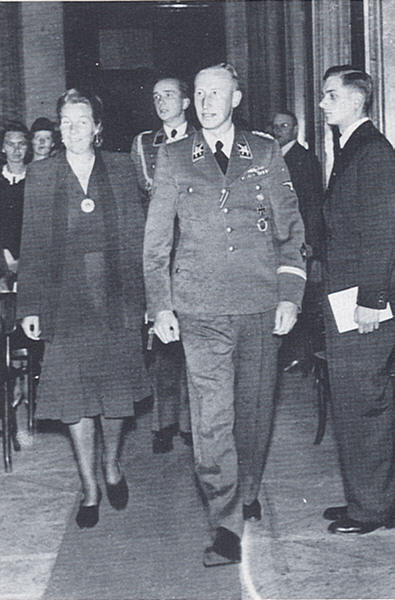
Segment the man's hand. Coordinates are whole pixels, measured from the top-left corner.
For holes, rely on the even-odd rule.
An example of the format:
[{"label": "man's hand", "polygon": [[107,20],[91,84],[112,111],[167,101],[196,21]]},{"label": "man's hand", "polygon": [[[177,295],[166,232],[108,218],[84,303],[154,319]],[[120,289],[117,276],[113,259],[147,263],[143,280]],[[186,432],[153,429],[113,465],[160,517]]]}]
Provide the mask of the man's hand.
[{"label": "man's hand", "polygon": [[272,333],[276,335],[286,335],[292,329],[296,322],[297,318],[298,309],[297,305],[289,301],[281,301],[278,305],[276,310],[275,319],[275,325],[274,329]]},{"label": "man's hand", "polygon": [[359,333],[368,333],[378,329],[379,327],[379,310],[366,307],[362,306],[357,306],[354,313],[354,320],[358,325],[358,329]]},{"label": "man's hand", "polygon": [[159,312],[156,316],[154,324],[154,329],[156,334],[164,344],[180,340],[179,330],[179,326],[178,321],[172,310],[165,310]]},{"label": "man's hand", "polygon": [[31,339],[36,341],[40,339],[40,335],[41,333],[39,323],[39,317],[34,315],[35,316],[28,316],[23,319],[21,323],[22,328],[27,337]]}]

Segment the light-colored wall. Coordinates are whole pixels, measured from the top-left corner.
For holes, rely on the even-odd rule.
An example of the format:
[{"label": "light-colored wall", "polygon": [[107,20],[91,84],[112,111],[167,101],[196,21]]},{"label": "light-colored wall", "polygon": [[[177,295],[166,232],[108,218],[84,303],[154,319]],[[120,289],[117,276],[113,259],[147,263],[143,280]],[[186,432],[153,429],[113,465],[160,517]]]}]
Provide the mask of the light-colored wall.
[{"label": "light-colored wall", "polygon": [[[351,39],[350,16],[350,0],[312,0],[313,41],[314,69],[314,94],[317,104],[321,95],[323,82],[323,75],[328,68],[335,65],[347,64],[351,63]],[[325,121],[322,111],[316,111],[315,116],[316,145],[317,153],[321,161],[325,178],[328,182],[333,163],[333,139],[331,131]]]},{"label": "light-colored wall", "polygon": [[56,101],[65,89],[65,69],[63,23],[63,8],[61,2],[21,2],[20,5],[23,36],[22,52],[23,64],[23,79],[25,94],[25,122],[30,127],[33,121],[38,117],[43,116],[54,119],[56,115]]},{"label": "light-colored wall", "polygon": [[395,38],[394,34],[395,12],[395,0],[382,0],[383,45],[383,65],[384,87],[384,133],[395,148]]}]

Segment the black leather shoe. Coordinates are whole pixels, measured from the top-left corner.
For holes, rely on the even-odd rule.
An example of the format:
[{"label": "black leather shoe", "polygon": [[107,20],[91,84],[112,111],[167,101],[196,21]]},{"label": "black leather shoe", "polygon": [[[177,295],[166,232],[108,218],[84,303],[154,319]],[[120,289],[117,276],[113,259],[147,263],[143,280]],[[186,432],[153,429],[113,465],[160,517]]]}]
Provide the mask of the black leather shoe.
[{"label": "black leather shoe", "polygon": [[187,446],[192,447],[193,445],[192,433],[190,432],[188,432],[180,431],[180,436],[183,440],[184,444]]},{"label": "black leather shoe", "polygon": [[80,528],[92,528],[98,523],[99,519],[99,507],[102,497],[101,489],[98,486],[98,499],[97,504],[93,505],[85,506],[81,503],[75,520]]},{"label": "black leather shoe", "polygon": [[204,552],[203,563],[205,567],[221,566],[231,564],[236,564],[241,562],[241,547],[240,538],[233,532],[223,527],[219,527],[216,531],[216,536],[213,545],[206,548]]},{"label": "black leather shoe", "polygon": [[261,520],[261,506],[258,500],[256,499],[250,504],[243,504],[243,519],[246,520],[253,521],[257,521]]},{"label": "black leather shoe", "polygon": [[123,510],[127,506],[129,497],[128,486],[124,475],[123,474],[119,482],[115,484],[110,484],[106,482],[106,488],[107,496],[111,506],[117,510]]},{"label": "black leather shoe", "polygon": [[324,519],[331,521],[336,521],[341,520],[347,517],[347,506],[340,506],[336,507],[330,507],[326,509],[322,515]]},{"label": "black leather shoe", "polygon": [[365,534],[373,531],[382,527],[386,525],[384,523],[362,522],[346,517],[346,518],[335,521],[328,526],[328,531],[335,534]]},{"label": "black leather shoe", "polygon": [[153,441],[153,454],[167,453],[173,449],[173,439],[174,431],[171,425],[158,431],[154,432]]}]

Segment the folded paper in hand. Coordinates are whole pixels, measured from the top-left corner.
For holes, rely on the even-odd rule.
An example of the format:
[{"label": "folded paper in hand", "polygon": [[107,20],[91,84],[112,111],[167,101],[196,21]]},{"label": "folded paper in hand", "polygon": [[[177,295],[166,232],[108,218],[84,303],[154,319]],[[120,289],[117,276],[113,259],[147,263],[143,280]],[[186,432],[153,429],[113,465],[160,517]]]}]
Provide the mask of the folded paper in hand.
[{"label": "folded paper in hand", "polygon": [[[339,333],[342,333],[358,329],[358,325],[354,320],[354,314],[357,304],[358,287],[356,286],[332,293],[328,295],[329,302],[334,316]],[[379,321],[381,322],[393,318],[393,314],[389,303],[387,303],[386,309],[379,310]]]}]

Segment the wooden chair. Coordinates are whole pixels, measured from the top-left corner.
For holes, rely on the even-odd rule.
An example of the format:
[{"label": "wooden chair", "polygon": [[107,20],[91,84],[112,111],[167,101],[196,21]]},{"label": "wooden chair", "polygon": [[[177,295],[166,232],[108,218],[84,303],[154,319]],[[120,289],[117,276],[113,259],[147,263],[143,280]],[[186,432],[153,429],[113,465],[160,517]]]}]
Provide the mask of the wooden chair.
[{"label": "wooden chair", "polygon": [[[2,440],[5,471],[12,472],[12,446],[15,451],[20,451],[20,445],[17,438],[16,408],[14,404],[14,392],[15,380],[19,372],[27,376],[27,427],[30,434],[34,432],[35,391],[38,379],[38,375],[34,371],[34,363],[32,353],[29,348],[14,348],[11,337],[15,330],[16,292],[0,292],[0,409],[2,421]],[[16,360],[22,365],[16,369],[14,365]]]}]

